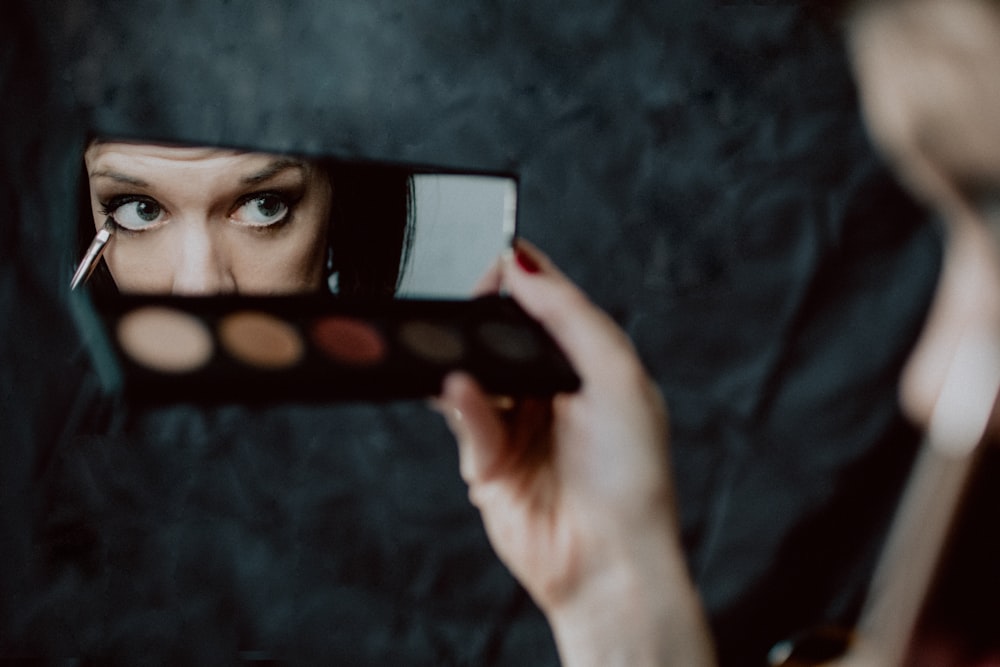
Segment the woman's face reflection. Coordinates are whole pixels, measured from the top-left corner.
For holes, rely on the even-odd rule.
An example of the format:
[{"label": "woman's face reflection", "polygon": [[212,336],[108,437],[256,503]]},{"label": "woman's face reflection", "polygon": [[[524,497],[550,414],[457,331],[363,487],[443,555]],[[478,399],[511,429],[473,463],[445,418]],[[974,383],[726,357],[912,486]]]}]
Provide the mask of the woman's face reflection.
[{"label": "woman's face reflection", "polygon": [[119,142],[92,142],[84,156],[95,228],[99,229],[110,214],[118,225],[104,258],[118,288],[124,292],[197,295],[225,293],[270,294],[316,291],[324,284],[332,191],[328,175],[313,163],[285,156],[205,147],[189,147]]}]

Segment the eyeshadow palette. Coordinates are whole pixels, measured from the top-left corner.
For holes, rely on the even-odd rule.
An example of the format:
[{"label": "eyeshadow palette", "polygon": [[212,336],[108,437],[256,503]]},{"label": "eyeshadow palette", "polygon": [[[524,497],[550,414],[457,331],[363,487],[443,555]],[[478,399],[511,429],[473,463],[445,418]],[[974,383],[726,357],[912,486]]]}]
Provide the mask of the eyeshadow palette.
[{"label": "eyeshadow palette", "polygon": [[80,295],[77,311],[103,385],[135,402],[252,402],[404,399],[430,396],[439,392],[444,375],[457,368],[472,373],[488,392],[499,395],[546,395],[577,390],[580,381],[555,343],[512,299],[496,295],[469,300],[396,299],[352,301],[327,294],[285,297]]}]

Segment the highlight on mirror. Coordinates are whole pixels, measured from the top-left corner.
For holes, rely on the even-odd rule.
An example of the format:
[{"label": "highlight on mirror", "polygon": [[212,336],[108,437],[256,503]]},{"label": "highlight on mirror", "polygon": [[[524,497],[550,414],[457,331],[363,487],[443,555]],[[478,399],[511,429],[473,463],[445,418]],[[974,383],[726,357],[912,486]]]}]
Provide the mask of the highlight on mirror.
[{"label": "highlight on mirror", "polygon": [[469,298],[479,280],[513,243],[516,215],[516,181],[508,176],[370,162],[347,161],[327,156],[304,156],[258,152],[223,147],[142,142],[100,137],[89,142],[83,154],[80,214],[76,231],[78,262],[70,285],[74,289],[85,283],[94,291],[129,294],[199,296],[234,294],[253,296],[328,293],[352,297]]}]

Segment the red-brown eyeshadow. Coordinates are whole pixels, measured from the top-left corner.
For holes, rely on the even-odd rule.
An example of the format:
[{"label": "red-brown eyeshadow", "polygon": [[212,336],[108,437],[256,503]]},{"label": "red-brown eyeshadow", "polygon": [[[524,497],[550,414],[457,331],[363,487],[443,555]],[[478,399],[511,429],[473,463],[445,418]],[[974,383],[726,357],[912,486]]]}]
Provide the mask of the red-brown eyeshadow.
[{"label": "red-brown eyeshadow", "polygon": [[358,366],[372,366],[382,361],[386,354],[386,344],[380,333],[372,326],[360,320],[338,316],[324,317],[315,322],[311,329],[311,335],[316,347],[336,361],[347,365]]}]

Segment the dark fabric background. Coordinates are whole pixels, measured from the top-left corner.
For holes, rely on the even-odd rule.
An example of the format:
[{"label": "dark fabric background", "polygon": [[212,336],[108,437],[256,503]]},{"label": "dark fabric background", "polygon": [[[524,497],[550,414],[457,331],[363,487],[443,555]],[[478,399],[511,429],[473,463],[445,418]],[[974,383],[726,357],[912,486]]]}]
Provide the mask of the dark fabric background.
[{"label": "dark fabric background", "polygon": [[455,448],[441,421],[421,404],[136,409],[100,396],[68,311],[67,284],[74,260],[69,235],[81,146],[87,132],[380,158],[517,172],[521,178],[521,233],[539,244],[629,331],[672,406],[674,459],[687,551],[727,664],[758,664],[772,642],[825,619],[851,619],[916,437],[897,413],[893,385],[932,292],[940,255],[938,235],[885,175],[866,142],[837,36],[790,6],[594,0],[568,7],[552,2],[105,1],[44,0],[10,7],[0,25],[1,138],[0,342],[1,655],[79,656],[103,664],[224,664],[271,659],[304,664],[547,665],[557,661],[545,620],[492,554],[458,476]]}]

